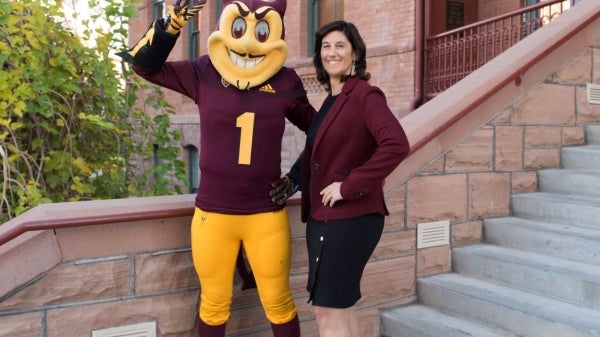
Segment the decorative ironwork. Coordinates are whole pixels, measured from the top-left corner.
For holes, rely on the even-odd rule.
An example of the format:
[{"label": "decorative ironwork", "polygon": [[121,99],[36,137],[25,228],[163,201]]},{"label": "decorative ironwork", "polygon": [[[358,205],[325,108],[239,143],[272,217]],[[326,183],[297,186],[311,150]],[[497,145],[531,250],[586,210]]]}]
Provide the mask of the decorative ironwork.
[{"label": "decorative ironwork", "polygon": [[303,83],[303,85],[308,94],[320,95],[323,94],[323,95],[327,93],[324,86],[317,80],[316,74],[308,74],[310,75],[305,75],[301,76],[301,79]]},{"label": "decorative ironwork", "polygon": [[494,18],[482,21],[427,38],[425,50],[426,60],[424,84],[425,99],[430,99],[442,92],[503,52],[540,28],[546,25],[572,6],[577,1],[552,0],[525,7]]}]

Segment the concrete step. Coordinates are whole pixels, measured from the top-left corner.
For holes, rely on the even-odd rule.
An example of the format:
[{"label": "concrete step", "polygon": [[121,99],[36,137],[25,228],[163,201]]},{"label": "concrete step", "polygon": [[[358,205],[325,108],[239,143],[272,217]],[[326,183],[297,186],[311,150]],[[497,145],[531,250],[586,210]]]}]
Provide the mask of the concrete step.
[{"label": "concrete step", "polygon": [[600,230],[579,227],[559,224],[542,222],[513,217],[504,217],[484,220],[484,238],[486,242],[539,253],[571,260],[585,262],[600,265]]},{"label": "concrete step", "polygon": [[418,279],[418,295],[421,303],[452,315],[510,331],[519,336],[526,337],[600,337],[600,311],[584,308],[556,300],[459,275],[455,273],[449,273]]},{"label": "concrete step", "polygon": [[513,195],[511,199],[512,217],[485,219],[483,226],[485,243],[453,248],[453,273],[419,278],[417,288],[419,302],[381,312],[382,337],[600,337],[600,125],[586,126],[586,145],[561,149],[561,168],[538,171],[539,192]]},{"label": "concrete step", "polygon": [[600,170],[600,145],[594,144],[593,145],[569,147],[566,147],[561,150],[561,167],[568,169],[579,169]]},{"label": "concrete step", "polygon": [[600,265],[577,262],[526,251],[489,244],[478,244],[453,249],[453,270],[461,275],[471,277],[500,285],[518,289],[591,309],[600,309]]},{"label": "concrete step", "polygon": [[600,229],[600,198],[578,195],[569,195],[553,193],[537,192],[533,193],[517,194],[512,196],[511,201],[511,207],[514,216],[533,220],[599,229]]},{"label": "concrete step", "polygon": [[386,310],[381,313],[382,326],[381,333],[382,337],[519,337],[511,333],[489,327],[470,321],[446,314],[427,306],[417,304]]},{"label": "concrete step", "polygon": [[593,145],[592,144],[600,145],[600,125],[586,125],[585,129],[586,138],[587,144]]},{"label": "concrete step", "polygon": [[538,172],[538,187],[540,192],[583,195],[596,196],[600,196],[600,171],[595,170],[575,169],[546,169]]}]

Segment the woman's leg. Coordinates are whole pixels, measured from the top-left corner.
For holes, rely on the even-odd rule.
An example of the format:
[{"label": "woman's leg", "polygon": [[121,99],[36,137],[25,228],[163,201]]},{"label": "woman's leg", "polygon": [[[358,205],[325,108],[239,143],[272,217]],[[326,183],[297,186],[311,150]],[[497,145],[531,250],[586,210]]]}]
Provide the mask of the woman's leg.
[{"label": "woman's leg", "polygon": [[352,307],[342,309],[317,306],[313,306],[313,310],[315,314],[319,330],[320,337],[358,337],[358,322],[354,311]]},{"label": "woman's leg", "polygon": [[307,224],[307,245],[309,252],[309,279],[307,288],[311,294],[311,298],[321,337],[355,337],[359,336],[358,323],[353,306],[361,298],[360,283],[364,269],[380,238],[384,227],[384,216],[377,214],[370,214],[348,219],[324,222],[320,222],[310,219]]}]

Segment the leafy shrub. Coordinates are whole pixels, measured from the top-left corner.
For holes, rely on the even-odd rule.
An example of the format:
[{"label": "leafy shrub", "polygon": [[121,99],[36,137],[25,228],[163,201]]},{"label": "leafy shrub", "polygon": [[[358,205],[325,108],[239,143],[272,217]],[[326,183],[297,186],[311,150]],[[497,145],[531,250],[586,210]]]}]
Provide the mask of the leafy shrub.
[{"label": "leafy shrub", "polygon": [[[179,159],[180,149],[175,143],[180,137],[179,132],[171,130],[169,116],[175,111],[165,100],[162,91],[156,87],[150,87],[131,72],[129,66],[115,59],[114,53],[127,47],[127,20],[138,13],[130,0],[108,0],[102,2],[103,9],[85,17],[79,12],[67,18],[60,1],[44,0],[0,2],[0,223],[5,221],[41,203],[98,199],[121,198],[133,196],[181,193],[186,183],[185,167]],[[97,9],[100,4],[92,0],[89,7]],[[138,102],[138,96],[148,95],[143,102]],[[78,24],[72,24],[76,18],[80,20]]]}]

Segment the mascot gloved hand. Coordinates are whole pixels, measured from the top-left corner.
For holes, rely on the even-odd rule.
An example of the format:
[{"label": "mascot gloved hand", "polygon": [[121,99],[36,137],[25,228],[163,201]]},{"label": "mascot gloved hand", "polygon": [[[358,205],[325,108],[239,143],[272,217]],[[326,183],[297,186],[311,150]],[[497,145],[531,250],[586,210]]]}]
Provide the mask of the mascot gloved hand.
[{"label": "mascot gloved hand", "polygon": [[286,175],[271,184],[272,188],[270,194],[271,200],[275,203],[279,205],[284,205],[290,197],[300,189],[300,187],[298,183],[294,181],[295,180],[289,176],[291,175]]},{"label": "mascot gloved hand", "polygon": [[304,155],[303,151],[298,157],[288,173],[284,175],[284,176],[273,182],[271,184],[272,189],[270,190],[269,195],[271,198],[272,202],[278,205],[284,205],[291,196],[301,189],[300,182],[301,178],[300,169]]},{"label": "mascot gloved hand", "polygon": [[169,54],[175,44],[180,31],[187,23],[190,20],[201,11],[207,0],[201,0],[196,4],[189,8],[189,0],[177,0],[174,5],[168,7],[168,17],[159,19],[152,22],[149,28],[142,38],[137,42],[135,46],[125,51],[116,54],[123,59],[152,73],[158,72],[168,57]]},{"label": "mascot gloved hand", "polygon": [[189,0],[177,0],[173,6],[168,6],[168,11],[169,15],[165,23],[165,27],[168,32],[174,35],[178,34],[179,32],[187,23],[190,20],[201,11],[205,4],[206,0],[201,1],[200,0],[198,4],[194,4],[190,9],[189,4]]}]

